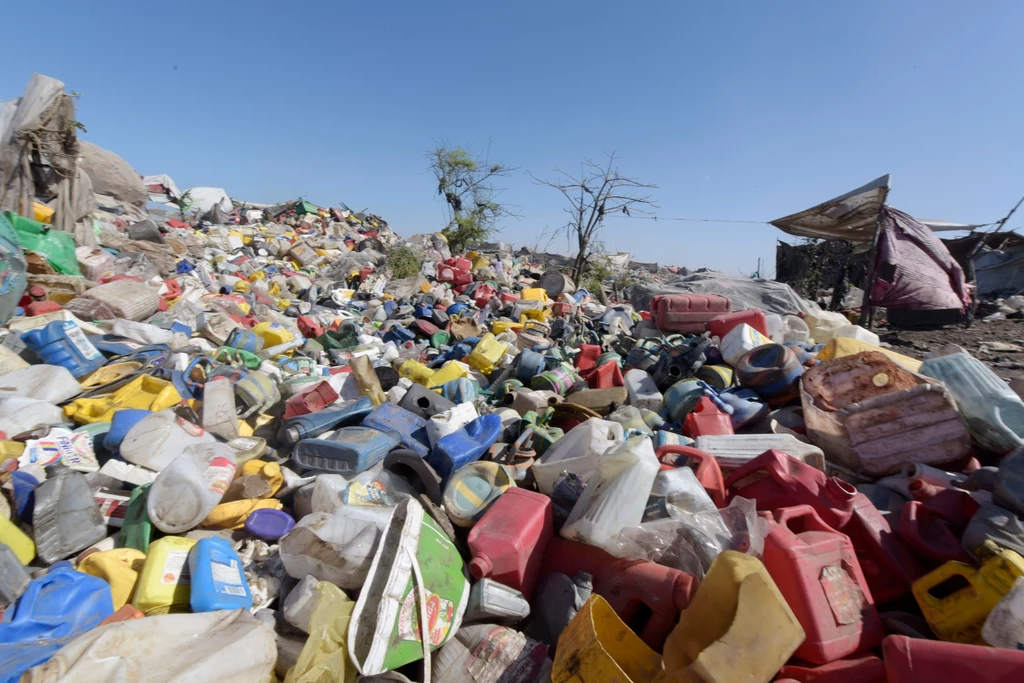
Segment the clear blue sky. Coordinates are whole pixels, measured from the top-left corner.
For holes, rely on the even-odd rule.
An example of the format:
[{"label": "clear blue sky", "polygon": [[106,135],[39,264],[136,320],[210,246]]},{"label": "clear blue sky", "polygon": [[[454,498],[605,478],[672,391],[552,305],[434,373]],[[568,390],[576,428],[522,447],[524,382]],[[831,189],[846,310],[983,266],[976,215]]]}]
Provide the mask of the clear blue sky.
[{"label": "clear blue sky", "polygon": [[[181,186],[223,186],[236,198],[271,202],[302,195],[322,205],[342,201],[381,214],[402,234],[435,230],[444,219],[424,154],[439,137],[485,149],[490,140],[492,159],[546,176],[555,165],[572,168],[583,158],[617,150],[622,172],[658,186],[659,216],[767,220],[802,209],[888,172],[894,174],[890,203],[919,217],[984,223],[1001,217],[1024,191],[1024,58],[1020,57],[1024,4],[1019,1],[920,0],[843,2],[766,0],[612,2],[607,0],[227,2],[172,3],[86,2],[8,3],[0,98],[18,97],[33,70],[60,79],[82,95],[78,110],[90,141],[118,152],[141,173],[168,173]],[[606,243],[614,250],[631,250],[638,259],[751,273],[762,256],[773,273],[775,240],[782,234],[767,225],[658,222],[619,218],[607,222]],[[564,223],[559,194],[519,174],[507,181],[503,197],[523,215],[505,226],[503,239],[522,244]]]}]

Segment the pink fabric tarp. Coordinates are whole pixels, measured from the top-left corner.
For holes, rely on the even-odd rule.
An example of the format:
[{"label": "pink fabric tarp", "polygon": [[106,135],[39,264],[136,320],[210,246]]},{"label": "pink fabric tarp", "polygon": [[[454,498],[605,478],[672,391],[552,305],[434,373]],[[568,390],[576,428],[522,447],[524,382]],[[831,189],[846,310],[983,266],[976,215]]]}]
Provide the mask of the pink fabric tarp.
[{"label": "pink fabric tarp", "polygon": [[921,310],[964,309],[970,304],[970,296],[962,269],[938,237],[928,228],[910,215],[884,205],[879,212],[880,225],[877,258],[871,293],[871,305]]}]

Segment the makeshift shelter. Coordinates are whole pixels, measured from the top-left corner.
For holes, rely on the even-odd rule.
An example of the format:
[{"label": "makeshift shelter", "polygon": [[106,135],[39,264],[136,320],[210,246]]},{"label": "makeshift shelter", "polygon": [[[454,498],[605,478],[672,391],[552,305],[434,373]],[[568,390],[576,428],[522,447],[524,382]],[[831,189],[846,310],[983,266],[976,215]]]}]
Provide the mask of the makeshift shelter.
[{"label": "makeshift shelter", "polygon": [[167,205],[176,205],[177,200],[181,199],[181,194],[173,180],[166,174],[152,175],[145,176],[142,180],[148,194],[150,201]]},{"label": "makeshift shelter", "polygon": [[[870,324],[872,306],[887,306],[890,310],[931,311],[956,311],[959,316],[967,311],[970,301],[963,270],[936,235],[936,231],[969,230],[978,226],[936,221],[919,221],[886,205],[891,179],[888,173],[859,188],[800,212],[772,221],[772,225],[791,235],[829,240],[844,239],[854,244],[854,253],[866,250],[870,256],[860,322]],[[840,279],[846,275],[844,268],[839,275]],[[838,288],[844,283],[836,282]]]},{"label": "makeshift shelter", "polygon": [[1024,292],[1024,237],[1013,231],[1001,232],[973,233],[964,237],[943,241],[953,257],[976,284],[977,296],[987,298],[1004,297]]}]

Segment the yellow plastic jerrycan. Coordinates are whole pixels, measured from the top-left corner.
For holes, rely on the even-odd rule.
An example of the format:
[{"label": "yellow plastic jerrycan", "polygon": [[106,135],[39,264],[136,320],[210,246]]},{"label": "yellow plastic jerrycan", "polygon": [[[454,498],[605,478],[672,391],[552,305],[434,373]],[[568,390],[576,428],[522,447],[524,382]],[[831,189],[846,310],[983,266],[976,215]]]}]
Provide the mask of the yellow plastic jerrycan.
[{"label": "yellow plastic jerrycan", "polygon": [[415,360],[410,359],[404,362],[399,368],[399,373],[400,377],[406,378],[413,382],[427,387],[432,386],[432,378],[435,371],[423,364]]},{"label": "yellow plastic jerrycan", "polygon": [[982,563],[979,569],[953,560],[944,564],[912,584],[912,592],[929,626],[940,640],[967,644],[988,645],[981,639],[981,630],[991,610],[1008,592],[1017,578],[1024,575],[1024,558],[1014,551],[998,547],[989,540],[977,551]]},{"label": "yellow plastic jerrycan", "polygon": [[96,370],[80,380],[83,390],[87,391],[107,385],[124,378],[142,368],[142,362],[126,361],[125,362],[115,363],[102,367]]},{"label": "yellow plastic jerrycan", "polygon": [[438,388],[450,381],[469,376],[469,366],[459,361],[447,361],[442,367],[434,372],[430,379],[428,386],[432,388]]},{"label": "yellow plastic jerrycan", "polygon": [[497,341],[494,335],[489,332],[482,337],[473,350],[466,358],[465,362],[485,375],[489,375],[505,354],[507,349],[507,344]]},{"label": "yellow plastic jerrycan", "polygon": [[146,409],[156,412],[173,406],[181,402],[182,398],[172,383],[149,375],[141,375],[111,394],[94,398],[79,398],[63,408],[65,414],[80,424],[89,424],[97,422],[109,422],[116,411],[124,409]]},{"label": "yellow plastic jerrycan", "polygon": [[11,521],[5,517],[0,516],[0,543],[7,545],[22,564],[26,565],[34,559],[35,555],[35,546],[33,540],[23,532]]},{"label": "yellow plastic jerrycan", "polygon": [[491,329],[494,334],[499,334],[508,330],[515,332],[524,328],[524,324],[505,319],[500,319],[493,322]]},{"label": "yellow plastic jerrycan", "polygon": [[283,507],[282,503],[275,499],[244,499],[231,502],[218,504],[208,516],[199,526],[204,529],[239,529],[243,528],[245,521],[250,514],[256,510],[265,508],[279,510]]},{"label": "yellow plastic jerrycan", "polygon": [[805,632],[764,566],[757,558],[734,551],[725,551],[716,558],[690,604],[681,614],[679,623],[669,636],[664,647],[664,681],[702,681],[706,683],[769,683],[805,638]]},{"label": "yellow plastic jerrycan", "polygon": [[538,287],[521,290],[520,298],[524,301],[540,301],[548,304],[549,300],[545,289]]},{"label": "yellow plastic jerrycan", "polygon": [[165,536],[149,545],[144,565],[138,579],[132,605],[148,616],[190,611],[191,582],[188,567],[188,554],[197,541],[180,536]]},{"label": "yellow plastic jerrycan", "polygon": [[130,602],[139,574],[145,563],[146,555],[135,548],[117,548],[112,550],[91,553],[79,562],[76,570],[105,580],[110,586],[115,611]]},{"label": "yellow plastic jerrycan", "polygon": [[280,345],[292,341],[294,336],[290,330],[282,324],[274,322],[262,322],[257,324],[252,328],[252,332],[263,339],[265,349]]},{"label": "yellow plastic jerrycan", "polygon": [[603,597],[594,594],[585,604],[565,629],[559,638],[551,676],[552,683],[637,683],[653,681],[661,670],[661,657],[649,647],[625,625]]}]

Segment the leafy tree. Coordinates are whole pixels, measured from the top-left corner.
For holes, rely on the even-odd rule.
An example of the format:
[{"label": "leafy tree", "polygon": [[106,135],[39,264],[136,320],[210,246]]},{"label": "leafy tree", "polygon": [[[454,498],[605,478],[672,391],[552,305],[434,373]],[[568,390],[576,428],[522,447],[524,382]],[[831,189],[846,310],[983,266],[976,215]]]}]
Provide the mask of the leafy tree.
[{"label": "leafy tree", "polygon": [[463,146],[454,146],[443,140],[428,156],[432,170],[438,183],[438,194],[443,197],[447,207],[448,223],[441,231],[448,241],[453,253],[460,253],[471,243],[482,240],[496,231],[498,221],[503,217],[516,215],[495,199],[500,192],[494,185],[495,179],[507,176],[514,169],[500,164],[490,162],[487,157],[477,158]]}]

